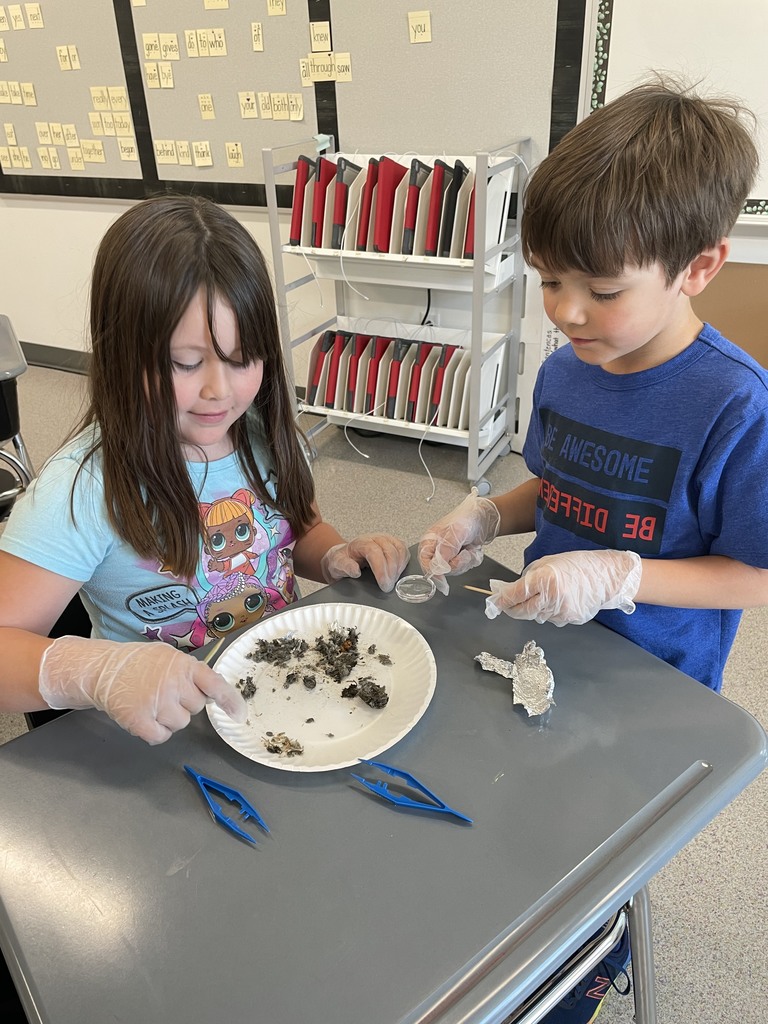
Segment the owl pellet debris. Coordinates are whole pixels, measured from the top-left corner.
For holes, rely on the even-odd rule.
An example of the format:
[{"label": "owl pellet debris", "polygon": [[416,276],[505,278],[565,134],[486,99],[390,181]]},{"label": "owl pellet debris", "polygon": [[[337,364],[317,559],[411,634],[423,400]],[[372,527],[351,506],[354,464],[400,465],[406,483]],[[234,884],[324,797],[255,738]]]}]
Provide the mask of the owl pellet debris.
[{"label": "owl pellet debris", "polygon": [[551,671],[547,665],[543,650],[532,641],[525,644],[521,653],[517,654],[511,662],[500,659],[486,652],[481,652],[475,658],[484,670],[496,673],[512,680],[513,696],[513,703],[522,704],[529,716],[544,714],[555,703],[553,698],[554,686],[554,678]]}]

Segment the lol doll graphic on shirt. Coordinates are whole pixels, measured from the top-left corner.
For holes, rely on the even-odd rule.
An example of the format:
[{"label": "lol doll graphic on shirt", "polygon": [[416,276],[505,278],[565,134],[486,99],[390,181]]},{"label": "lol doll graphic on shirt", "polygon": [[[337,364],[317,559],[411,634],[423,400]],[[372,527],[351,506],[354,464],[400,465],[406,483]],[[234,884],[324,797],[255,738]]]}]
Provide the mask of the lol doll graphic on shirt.
[{"label": "lol doll graphic on shirt", "polygon": [[251,575],[255,574],[260,552],[269,547],[266,538],[259,535],[263,532],[255,521],[252,506],[257,496],[247,489],[239,489],[230,497],[221,498],[211,503],[200,503],[200,508],[204,530],[204,552],[209,555],[205,566],[206,574],[216,571],[225,575],[235,572]]}]

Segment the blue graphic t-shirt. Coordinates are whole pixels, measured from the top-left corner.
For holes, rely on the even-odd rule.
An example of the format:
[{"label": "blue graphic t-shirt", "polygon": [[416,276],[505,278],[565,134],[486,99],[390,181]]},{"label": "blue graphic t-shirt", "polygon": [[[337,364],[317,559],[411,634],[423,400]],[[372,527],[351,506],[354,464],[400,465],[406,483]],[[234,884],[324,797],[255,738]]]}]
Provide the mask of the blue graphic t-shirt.
[{"label": "blue graphic t-shirt", "polygon": [[[106,517],[100,453],[88,462],[74,489],[74,517],[70,513],[70,494],[91,435],[87,431],[52,457],[26,493],[17,501],[0,540],[0,548],[22,559],[83,584],[80,594],[93,623],[93,636],[113,640],[163,640],[183,650],[194,649],[243,626],[248,625],[296,600],[292,552],[296,539],[287,521],[271,506],[261,502],[251,490],[235,454],[210,463],[186,463],[197,494],[204,533],[196,575],[190,580],[179,579],[156,560],[144,559],[114,532]],[[274,495],[274,478],[265,451],[256,443],[253,450],[269,493]]]},{"label": "blue graphic t-shirt", "polygon": [[[535,387],[533,412],[524,448],[526,465],[540,481],[536,512],[536,537],[525,553],[526,564],[546,554],[593,548],[632,550],[644,558],[680,559],[705,555],[723,555],[759,568],[768,568],[768,373],[748,355],[706,324],[695,342],[667,363],[638,373],[615,375],[580,361],[569,346],[557,350],[541,366]],[[639,604],[631,616],[615,610],[600,612],[596,619],[713,689],[720,689],[724,666],[740,620],[740,610],[685,609]]]}]

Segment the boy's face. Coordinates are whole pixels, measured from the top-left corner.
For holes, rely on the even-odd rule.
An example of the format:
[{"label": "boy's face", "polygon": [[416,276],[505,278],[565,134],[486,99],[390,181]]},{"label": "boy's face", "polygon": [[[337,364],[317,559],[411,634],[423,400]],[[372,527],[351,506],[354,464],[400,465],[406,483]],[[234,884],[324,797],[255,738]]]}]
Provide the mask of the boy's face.
[{"label": "boy's face", "polygon": [[596,278],[577,270],[554,273],[535,261],[531,264],[541,274],[545,312],[549,318],[570,341],[576,355],[584,362],[601,367],[611,373],[624,374],[647,369],[665,362],[688,346],[697,337],[702,325],[693,312],[682,286],[686,270],[669,286],[659,263],[642,268],[627,267],[621,276],[614,278]]}]

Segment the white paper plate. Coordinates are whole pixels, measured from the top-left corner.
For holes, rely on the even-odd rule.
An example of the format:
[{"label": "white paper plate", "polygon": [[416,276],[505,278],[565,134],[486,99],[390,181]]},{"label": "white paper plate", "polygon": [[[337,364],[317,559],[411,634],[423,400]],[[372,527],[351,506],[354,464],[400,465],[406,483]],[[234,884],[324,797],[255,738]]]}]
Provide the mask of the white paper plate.
[{"label": "white paper plate", "polygon": [[[258,689],[249,702],[249,717],[245,724],[235,723],[213,703],[206,707],[215,731],[232,747],[253,761],[283,770],[298,772],[315,772],[353,766],[362,758],[373,758],[405,736],[422,717],[432,697],[436,682],[436,664],[429,645],[415,628],[396,615],[374,607],[349,604],[315,604],[293,608],[262,621],[234,641],[215,663],[215,670],[233,684],[250,675]],[[375,644],[376,654],[364,654],[356,668],[341,685],[316,673],[318,685],[310,691],[300,682],[284,687],[286,669],[247,658],[259,639],[272,640],[291,634],[312,643],[327,631],[334,623],[341,627],[354,626],[359,632],[358,646],[362,653]],[[361,676],[371,676],[386,689],[390,699],[384,709],[373,709],[358,698],[341,698],[341,688]],[[267,732],[283,734],[302,743],[305,752],[290,757],[266,751],[264,738]],[[393,664],[381,664],[377,655],[387,655]],[[303,668],[294,660],[288,668]]]}]

